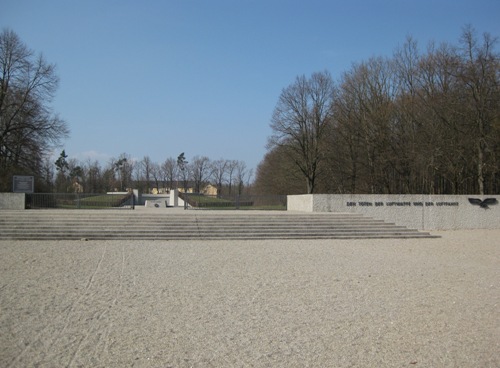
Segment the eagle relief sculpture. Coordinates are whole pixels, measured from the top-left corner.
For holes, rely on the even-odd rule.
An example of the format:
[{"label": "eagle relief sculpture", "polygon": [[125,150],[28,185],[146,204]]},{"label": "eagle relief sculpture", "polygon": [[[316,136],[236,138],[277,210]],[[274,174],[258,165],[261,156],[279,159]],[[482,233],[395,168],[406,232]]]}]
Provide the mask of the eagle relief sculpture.
[{"label": "eagle relief sculpture", "polygon": [[474,205],[477,205],[484,209],[489,209],[489,205],[494,205],[498,204],[498,200],[495,198],[487,198],[483,200],[476,198],[468,198],[469,202]]}]

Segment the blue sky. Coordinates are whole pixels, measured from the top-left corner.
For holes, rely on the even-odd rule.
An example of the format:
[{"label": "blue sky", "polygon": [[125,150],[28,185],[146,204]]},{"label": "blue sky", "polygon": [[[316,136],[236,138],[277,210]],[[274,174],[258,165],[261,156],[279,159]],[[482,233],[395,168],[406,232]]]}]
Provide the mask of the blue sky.
[{"label": "blue sky", "polygon": [[500,0],[330,0],[180,0],[174,1],[130,0],[1,0],[0,27],[12,29],[32,49],[43,54],[48,61],[57,65],[60,86],[52,105],[54,109],[69,125],[72,136],[63,143],[68,156],[82,160],[97,159],[104,163],[124,152],[137,159],[147,156],[159,163],[184,151],[188,160],[196,155],[246,161],[248,168],[255,168],[265,155],[267,138],[271,133],[269,122],[281,91],[300,76],[327,69],[336,80],[355,63],[376,56],[390,56],[411,34],[423,50],[429,41],[457,43],[464,25],[471,24],[481,35],[484,31],[500,37]]}]

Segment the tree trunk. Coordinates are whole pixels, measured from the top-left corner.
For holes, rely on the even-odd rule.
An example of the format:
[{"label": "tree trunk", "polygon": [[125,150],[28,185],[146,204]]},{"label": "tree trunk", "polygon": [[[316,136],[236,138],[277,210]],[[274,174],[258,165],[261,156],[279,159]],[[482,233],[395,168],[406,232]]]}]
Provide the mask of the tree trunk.
[{"label": "tree trunk", "polygon": [[477,171],[478,179],[477,177],[478,185],[478,190],[480,195],[484,195],[484,183],[483,162],[483,152],[481,140],[480,138],[477,143]]}]

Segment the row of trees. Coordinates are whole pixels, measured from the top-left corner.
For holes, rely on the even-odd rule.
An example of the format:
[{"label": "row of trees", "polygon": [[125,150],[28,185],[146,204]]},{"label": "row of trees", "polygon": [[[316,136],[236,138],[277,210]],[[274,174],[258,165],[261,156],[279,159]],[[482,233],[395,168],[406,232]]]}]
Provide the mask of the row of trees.
[{"label": "row of trees", "polygon": [[354,65],[335,82],[327,71],[313,74],[310,78],[298,77],[294,83],[282,91],[273,115],[267,155],[258,167],[255,185],[257,189],[277,193],[429,193],[433,194],[498,193],[500,188],[500,57],[495,49],[496,40],[488,34],[479,39],[471,27],[466,27],[458,45],[429,45],[425,53],[421,53],[415,40],[409,37],[404,45],[390,58],[374,58]]},{"label": "row of trees", "polygon": [[[412,37],[390,58],[374,58],[354,65],[335,82],[327,71],[313,74],[310,78],[302,76],[282,91],[271,121],[272,135],[269,139],[268,152],[258,168],[254,187],[257,192],[282,194],[319,192],[330,193],[500,193],[500,56],[496,50],[497,40],[487,33],[479,39],[471,27],[466,27],[457,45],[430,45],[423,54]],[[189,164],[183,154],[159,164],[151,161],[147,156],[136,162],[124,153],[103,167],[96,161],[79,162],[68,159],[64,150],[54,166],[49,157],[53,151],[69,133],[68,125],[52,111],[50,104],[58,85],[55,66],[26,47],[14,32],[5,29],[0,35],[0,191],[10,191],[12,174],[37,176],[37,191],[74,191],[76,182],[88,192],[98,192],[137,187],[149,192],[152,187],[193,187],[197,192],[209,181],[220,191],[240,191],[249,186],[251,174],[242,162],[221,159],[216,161],[196,155]]]},{"label": "row of trees", "polygon": [[55,73],[55,66],[47,62],[42,55],[37,55],[25,45],[13,31],[5,30],[0,33],[0,191],[10,190],[12,174],[40,175],[43,169],[44,162],[54,147],[60,144],[62,140],[68,136],[69,130],[66,123],[62,120],[52,111],[50,104],[58,85],[58,79]]},{"label": "row of trees", "polygon": [[154,162],[148,155],[139,160],[135,160],[125,153],[116,158],[111,159],[107,165],[103,166],[97,161],[88,160],[84,163],[74,159],[68,159],[67,153],[63,150],[53,166],[47,163],[42,185],[44,191],[67,192],[83,191],[91,193],[96,193],[114,191],[125,191],[131,189],[138,189],[149,194],[154,188],[158,192],[171,189],[179,188],[184,190],[191,189],[196,192],[201,192],[209,183],[217,188],[217,194],[241,194],[250,188],[249,183],[252,177],[252,170],[247,169],[245,162],[241,161],[224,159],[212,160],[205,156],[194,156],[189,163],[183,152],[176,158],[170,157],[161,163]]},{"label": "row of trees", "polygon": [[50,191],[65,192],[71,191],[102,192],[137,188],[148,192],[153,188],[192,188],[199,192],[207,183],[215,185],[218,193],[240,193],[249,187],[252,171],[247,169],[244,162],[224,159],[213,161],[207,157],[195,156],[190,164],[182,153],[177,159],[169,158],[162,163],[155,163],[147,156],[140,160],[133,160],[125,153],[103,166],[97,161],[88,160],[84,163],[68,157],[63,150],[55,163],[51,157],[54,151],[70,133],[67,124],[52,111],[51,103],[58,86],[59,80],[55,72],[55,65],[47,62],[41,54],[37,55],[25,45],[13,31],[7,29],[0,32],[0,191],[10,191],[12,187],[12,175],[32,175],[36,177],[35,186],[36,191]]}]

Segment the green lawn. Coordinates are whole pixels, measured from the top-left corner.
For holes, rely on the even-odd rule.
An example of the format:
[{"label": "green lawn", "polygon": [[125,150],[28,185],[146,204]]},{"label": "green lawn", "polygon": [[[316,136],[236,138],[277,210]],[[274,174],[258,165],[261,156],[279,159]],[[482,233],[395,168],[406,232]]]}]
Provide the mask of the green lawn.
[{"label": "green lawn", "polygon": [[96,209],[109,208],[113,208],[118,207],[128,199],[130,195],[107,195],[98,195],[89,197],[58,200],[57,203],[57,207],[64,208]]},{"label": "green lawn", "polygon": [[189,194],[183,198],[193,207],[198,208],[202,208],[224,210],[229,210],[238,208],[244,210],[286,210],[286,206],[278,204],[255,204],[253,200],[244,199],[238,201],[234,199],[220,198],[213,196],[209,196],[194,194]]}]

